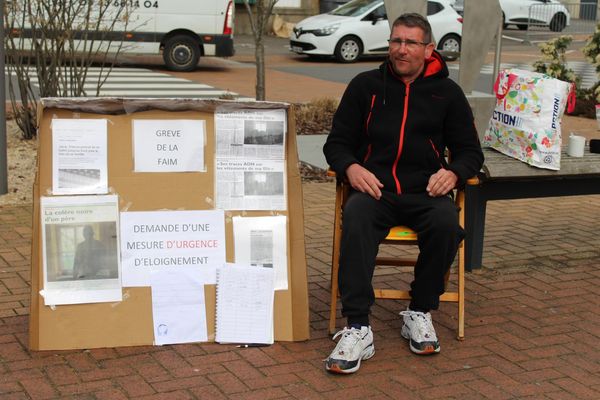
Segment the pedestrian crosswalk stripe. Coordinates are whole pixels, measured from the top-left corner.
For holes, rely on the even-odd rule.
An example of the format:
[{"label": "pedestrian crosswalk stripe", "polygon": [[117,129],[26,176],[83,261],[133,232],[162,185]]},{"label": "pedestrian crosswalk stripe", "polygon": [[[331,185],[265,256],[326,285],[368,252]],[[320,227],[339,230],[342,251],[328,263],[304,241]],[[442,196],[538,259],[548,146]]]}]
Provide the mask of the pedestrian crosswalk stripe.
[{"label": "pedestrian crosswalk stripe", "polygon": [[[175,97],[212,99],[219,98],[227,98],[250,101],[254,98],[244,97],[232,91],[215,88],[209,85],[142,68],[114,68],[100,89],[98,96],[125,97],[142,97],[165,98]],[[88,68],[83,87],[87,92],[87,97],[95,97],[98,80],[104,80],[106,69],[101,73],[101,68]],[[39,79],[34,68],[29,68],[28,73],[32,84],[38,87]],[[67,88],[71,87],[69,81],[70,73],[64,79]]]},{"label": "pedestrian crosswalk stripe", "polygon": [[[106,80],[112,82],[132,82],[136,81],[141,82],[147,82],[151,83],[156,82],[174,82],[188,83],[192,81],[190,81],[175,77],[164,77],[142,76],[125,76],[121,75],[115,76],[112,75]],[[87,76],[86,79],[87,82],[94,82],[98,80],[98,77],[91,76]],[[33,76],[35,77],[30,77],[30,80],[37,83],[39,81],[37,76]],[[67,80],[69,78],[64,78]]]},{"label": "pedestrian crosswalk stripe", "polygon": [[207,90],[203,91],[193,90],[171,90],[162,92],[158,92],[152,89],[144,90],[117,89],[111,90],[107,90],[101,89],[100,96],[121,97],[195,97],[203,97],[215,99],[224,96],[229,96],[230,92],[219,90]]}]

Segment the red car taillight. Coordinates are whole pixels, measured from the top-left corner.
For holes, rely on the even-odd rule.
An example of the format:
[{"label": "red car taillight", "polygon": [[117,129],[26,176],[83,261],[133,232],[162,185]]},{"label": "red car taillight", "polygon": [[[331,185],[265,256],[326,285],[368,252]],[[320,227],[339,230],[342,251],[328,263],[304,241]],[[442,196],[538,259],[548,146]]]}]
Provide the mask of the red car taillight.
[{"label": "red car taillight", "polygon": [[224,24],[223,30],[223,34],[226,35],[231,35],[233,32],[233,1],[229,1],[227,8]]}]

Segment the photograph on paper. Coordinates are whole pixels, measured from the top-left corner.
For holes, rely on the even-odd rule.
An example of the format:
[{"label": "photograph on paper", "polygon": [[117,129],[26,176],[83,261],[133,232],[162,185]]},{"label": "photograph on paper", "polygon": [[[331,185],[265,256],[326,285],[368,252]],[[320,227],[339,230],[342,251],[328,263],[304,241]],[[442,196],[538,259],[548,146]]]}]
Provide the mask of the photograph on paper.
[{"label": "photograph on paper", "polygon": [[42,197],[41,205],[43,242],[44,290],[45,304],[50,305],[117,301],[121,301],[120,262],[118,237],[118,196]]},{"label": "photograph on paper", "polygon": [[124,287],[150,286],[150,274],[153,269],[183,269],[195,267],[200,267],[206,271],[211,271],[214,284],[216,267],[225,262],[225,219],[223,210],[195,210],[193,211],[148,211],[126,212],[121,213],[121,228],[122,282]]},{"label": "photograph on paper", "polygon": [[205,133],[205,120],[147,120],[133,120],[134,172],[202,172],[207,170],[204,163]]},{"label": "photograph on paper", "polygon": [[235,262],[274,269],[275,283],[275,290],[286,290],[288,286],[287,231],[287,217],[283,215],[279,216],[251,217],[243,217],[237,216],[233,217],[234,246]]},{"label": "photograph on paper", "polygon": [[250,231],[250,265],[272,268],[273,266],[273,230],[265,230],[257,229]]},{"label": "photograph on paper", "polygon": [[264,121],[246,120],[244,123],[244,144],[247,145],[283,146],[284,140],[284,128],[283,121]]},{"label": "photograph on paper", "polygon": [[215,120],[217,144],[217,157],[230,158],[259,159],[276,159],[281,160],[285,158],[285,142],[287,125],[285,109],[276,110],[238,110],[234,112],[220,113],[215,113]]},{"label": "photograph on paper", "polygon": [[249,160],[227,159],[216,159],[216,178],[215,182],[216,202],[216,208],[226,210],[286,210],[285,164],[284,160]]},{"label": "photograph on paper", "polygon": [[284,191],[283,176],[283,171],[268,172],[244,171],[244,196],[283,196]]},{"label": "photograph on paper", "polygon": [[107,177],[107,119],[52,119],[53,183],[53,194],[102,194],[108,192]]}]

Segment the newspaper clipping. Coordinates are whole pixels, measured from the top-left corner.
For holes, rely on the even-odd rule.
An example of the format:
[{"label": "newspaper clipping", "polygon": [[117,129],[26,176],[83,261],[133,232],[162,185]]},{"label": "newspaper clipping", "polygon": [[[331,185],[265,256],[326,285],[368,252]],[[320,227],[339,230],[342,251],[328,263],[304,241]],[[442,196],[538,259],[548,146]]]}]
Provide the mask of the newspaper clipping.
[{"label": "newspaper clipping", "polygon": [[286,112],[282,109],[277,110],[245,110],[228,113],[215,113],[215,120],[217,135],[217,158],[267,159],[284,159],[286,131]]},{"label": "newspaper clipping", "polygon": [[286,210],[285,163],[286,113],[284,109],[278,110],[248,110],[229,113],[217,113],[215,117],[217,136],[216,181],[216,208],[226,210]]},{"label": "newspaper clipping", "polygon": [[118,197],[114,195],[90,196],[42,197],[41,204],[43,247],[43,265],[44,287],[42,292],[46,305],[73,304],[122,301],[121,281],[121,274],[118,239]]},{"label": "newspaper clipping", "polygon": [[53,158],[53,194],[103,194],[108,192],[107,183],[107,119],[52,119]]},{"label": "newspaper clipping", "polygon": [[287,230],[287,217],[282,215],[280,216],[250,217],[233,217],[233,223],[235,258],[235,262],[270,268],[274,268],[275,290],[286,290],[288,289]]}]

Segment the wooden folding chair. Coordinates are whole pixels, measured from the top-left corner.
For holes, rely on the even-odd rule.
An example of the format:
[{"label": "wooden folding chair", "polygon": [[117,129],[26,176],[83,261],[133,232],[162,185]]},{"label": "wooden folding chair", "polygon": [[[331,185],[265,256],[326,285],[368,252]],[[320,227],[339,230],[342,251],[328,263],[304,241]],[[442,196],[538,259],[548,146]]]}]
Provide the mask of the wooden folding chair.
[{"label": "wooden folding chair", "polygon": [[[346,180],[336,177],[336,193],[334,223],[331,280],[331,295],[329,329],[329,334],[334,334],[336,329],[336,318],[338,294],[338,279],[340,247],[342,228],[342,210],[349,193],[350,185]],[[447,292],[440,296],[440,301],[447,302],[453,302],[458,304],[457,340],[464,340],[464,298],[465,276],[465,252],[463,240],[459,247],[458,254],[457,291]],[[383,244],[404,245],[418,245],[416,232],[405,226],[394,226],[389,232]],[[408,290],[374,288],[375,299],[395,299],[410,300],[410,295]],[[415,266],[416,259],[377,256],[376,266]],[[464,228],[464,190],[456,190],[455,202],[459,210],[459,223]],[[466,184],[478,184],[477,178],[471,178]],[[332,177],[336,176],[334,171],[330,170],[326,173]],[[447,286],[450,275],[450,269],[445,277]]]}]

